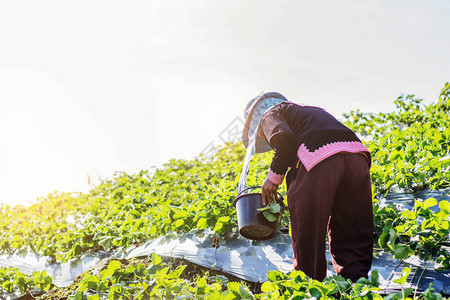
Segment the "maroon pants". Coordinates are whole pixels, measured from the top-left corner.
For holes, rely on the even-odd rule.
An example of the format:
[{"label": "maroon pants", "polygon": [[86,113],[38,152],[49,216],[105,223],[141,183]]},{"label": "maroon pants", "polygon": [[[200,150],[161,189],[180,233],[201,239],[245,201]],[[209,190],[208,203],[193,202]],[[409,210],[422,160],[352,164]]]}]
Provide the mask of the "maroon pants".
[{"label": "maroon pants", "polygon": [[327,264],[325,254],[326,233],[328,233],[330,251],[332,256],[332,263],[337,274],[355,281],[361,277],[367,277],[372,261],[373,239],[373,213],[371,188],[368,162],[366,157],[361,154],[348,154],[338,153],[319,163],[308,172],[300,162],[298,168],[290,170],[287,176],[287,199],[290,213],[294,269],[302,271],[314,279],[322,280],[326,277]]}]

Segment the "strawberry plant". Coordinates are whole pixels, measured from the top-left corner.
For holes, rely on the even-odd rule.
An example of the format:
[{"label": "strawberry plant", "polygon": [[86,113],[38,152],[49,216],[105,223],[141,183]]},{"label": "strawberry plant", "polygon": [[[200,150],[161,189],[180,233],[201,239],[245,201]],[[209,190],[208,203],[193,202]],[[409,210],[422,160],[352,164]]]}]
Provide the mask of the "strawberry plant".
[{"label": "strawberry plant", "polygon": [[4,267],[0,267],[0,294],[4,295],[9,294],[23,294],[35,290],[48,291],[53,285],[53,279],[49,276],[48,276],[46,271],[39,272],[37,271],[33,272],[31,276],[23,273],[18,269],[13,267],[6,268]]},{"label": "strawberry plant", "polygon": [[450,187],[450,159],[449,155],[450,149],[450,100],[449,95],[450,85],[448,82],[441,92],[438,102],[426,106],[422,105],[422,100],[411,95],[401,96],[395,101],[396,109],[393,113],[366,114],[358,110],[344,115],[346,125],[365,137],[365,143],[372,155],[373,163],[371,170],[371,178],[377,193],[387,193],[394,187],[406,190],[417,190],[428,187],[432,189]]},{"label": "strawberry plant", "polygon": [[[397,259],[405,259],[413,254],[430,256],[433,252],[435,253],[439,250],[442,243],[448,238],[450,226],[450,215],[449,211],[450,203],[444,200],[439,203],[440,210],[435,214],[430,208],[438,204],[435,198],[430,198],[424,201],[416,200],[415,205],[411,210],[406,210],[396,213],[395,222],[389,217],[383,227],[383,231],[379,237],[378,242],[381,247],[392,252]],[[443,260],[450,255],[442,251]]]},{"label": "strawberry plant", "polygon": [[[249,289],[245,283],[232,281],[221,275],[210,276],[206,274],[188,277],[183,276],[186,266],[181,264],[175,267],[165,264],[158,255],[152,254],[151,262],[145,265],[139,262],[124,265],[119,261],[113,260],[102,270],[97,274],[87,273],[82,280],[77,283],[73,293],[67,298],[72,299],[225,299],[312,299],[382,299],[377,270],[372,271],[370,279],[360,278],[355,282],[336,276],[328,277],[322,282],[310,278],[300,271],[294,271],[286,273],[279,271],[271,271],[267,273],[267,280],[256,290]],[[433,291],[432,284],[421,295],[411,288],[406,287],[407,279],[411,271],[411,268],[404,268],[401,275],[393,281],[403,286],[401,290],[386,295],[384,299],[405,299],[414,292],[414,298],[435,299],[442,299],[442,295]]]},{"label": "strawberry plant", "polygon": [[136,265],[129,265],[123,268],[120,262],[115,260],[111,261],[106,268],[97,275],[86,273],[83,280],[79,282],[78,287],[70,299],[160,299],[204,299],[212,297],[215,299],[244,299],[249,297],[254,298],[251,292],[245,287],[236,282],[229,282],[222,277],[207,277],[203,276],[196,279],[192,282],[179,277],[187,266],[183,265],[179,266],[174,269],[170,269],[161,259],[158,255],[153,254],[151,263],[147,266],[140,263]]}]

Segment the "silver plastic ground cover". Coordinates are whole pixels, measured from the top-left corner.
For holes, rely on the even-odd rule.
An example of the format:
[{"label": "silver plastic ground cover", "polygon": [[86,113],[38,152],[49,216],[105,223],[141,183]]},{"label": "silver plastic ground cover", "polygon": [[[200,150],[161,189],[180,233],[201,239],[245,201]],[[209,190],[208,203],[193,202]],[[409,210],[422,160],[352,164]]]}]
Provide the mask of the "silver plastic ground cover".
[{"label": "silver plastic ground cover", "polygon": [[[220,242],[220,247],[216,249],[212,245],[213,234],[199,234],[189,233],[181,236],[168,236],[155,239],[129,252],[127,258],[147,256],[154,252],[160,255],[185,259],[193,263],[212,269],[219,270],[237,277],[254,282],[262,282],[267,281],[266,275],[268,271],[277,270],[288,272],[293,270],[291,240],[289,234],[278,234],[272,239],[264,241],[251,241],[239,236],[234,236]],[[374,256],[371,272],[378,269],[380,286],[384,293],[388,293],[400,290],[401,286],[392,281],[400,277],[402,268],[407,266],[412,268],[408,281],[403,287],[412,287],[422,291],[429,287],[429,282],[433,282],[433,286],[437,291],[450,296],[450,271],[435,271],[435,261],[423,261],[414,256],[403,262],[394,259],[391,254],[381,251]],[[328,264],[328,275],[334,274],[328,249],[326,253]]]},{"label": "silver plastic ground cover", "polygon": [[53,283],[57,286],[62,287],[71,285],[73,281],[78,275],[82,274],[91,268],[103,258],[106,257],[104,253],[100,253],[95,256],[86,256],[81,260],[73,262],[49,264],[46,257],[44,257],[34,254],[20,255],[16,254],[10,255],[0,255],[0,266],[7,267],[14,267],[20,269],[23,274],[30,275],[35,271],[41,271],[45,270],[53,279]]},{"label": "silver plastic ground cover", "polygon": [[[0,255],[0,266],[13,266],[21,269],[23,273],[30,274],[34,271],[46,270],[48,274],[54,278],[54,284],[60,287],[70,285],[76,277],[91,268],[104,257],[119,258],[130,258],[147,256],[154,252],[160,255],[178,258],[183,258],[193,263],[209,268],[221,271],[252,282],[265,282],[267,271],[276,270],[287,272],[293,270],[291,240],[288,234],[278,233],[274,238],[264,241],[251,241],[240,236],[235,232],[225,239],[220,240],[218,249],[212,246],[215,235],[209,230],[200,232],[193,232],[182,234],[172,234],[154,239],[140,246],[123,251],[119,250],[114,253],[98,253],[94,256],[86,256],[79,262],[52,264],[48,264],[45,258],[34,255],[21,256],[17,255]],[[372,270],[378,270],[380,275],[380,284],[385,293],[399,290],[402,287],[392,281],[400,276],[402,268],[406,266],[411,267],[412,271],[407,283],[403,286],[416,288],[420,291],[425,290],[432,281],[434,288],[445,295],[450,295],[450,270],[439,271],[435,270],[435,260],[424,261],[414,256],[403,262],[394,259],[390,253],[380,252],[374,255]],[[387,204],[394,203],[400,205],[404,209],[411,208],[417,198],[425,199],[433,197],[439,200],[450,200],[450,190],[436,192],[422,191],[415,194],[393,194],[382,201]],[[328,275],[334,274],[330,255],[327,250],[328,270]]]}]

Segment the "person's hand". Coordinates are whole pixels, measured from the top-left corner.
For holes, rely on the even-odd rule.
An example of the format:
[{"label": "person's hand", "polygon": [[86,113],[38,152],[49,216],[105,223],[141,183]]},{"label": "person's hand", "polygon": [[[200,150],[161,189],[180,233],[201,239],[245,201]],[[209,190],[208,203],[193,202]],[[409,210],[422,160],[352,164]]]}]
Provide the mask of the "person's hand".
[{"label": "person's hand", "polygon": [[270,204],[270,201],[271,203],[273,199],[275,199],[278,187],[278,185],[274,184],[267,179],[266,179],[263,185],[262,186],[262,201],[264,205]]}]

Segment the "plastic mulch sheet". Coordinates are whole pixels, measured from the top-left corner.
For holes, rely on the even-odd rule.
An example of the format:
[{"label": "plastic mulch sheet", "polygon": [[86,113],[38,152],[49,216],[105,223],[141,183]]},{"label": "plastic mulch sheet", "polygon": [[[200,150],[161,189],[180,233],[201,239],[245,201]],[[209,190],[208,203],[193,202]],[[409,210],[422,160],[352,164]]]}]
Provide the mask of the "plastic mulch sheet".
[{"label": "plastic mulch sheet", "polygon": [[[193,263],[209,268],[221,271],[252,282],[265,282],[267,271],[276,270],[287,272],[293,270],[291,240],[288,234],[278,233],[274,238],[264,241],[253,241],[244,238],[235,233],[224,239],[220,239],[218,248],[212,247],[214,235],[211,231],[204,231],[196,233],[172,234],[154,239],[138,247],[110,254],[100,253],[95,257],[84,257],[80,264],[68,263],[49,265],[44,259],[34,255],[28,255],[24,257],[17,255],[0,255],[0,266],[15,266],[28,275],[37,270],[47,270],[48,274],[54,278],[54,283],[58,286],[66,286],[71,284],[75,277],[92,267],[104,257],[119,258],[123,257],[127,258],[147,256],[154,252],[162,256],[167,256],[177,258],[183,258]],[[380,287],[387,293],[398,290],[402,287],[392,281],[400,276],[402,268],[406,266],[411,267],[412,270],[407,282],[403,287],[417,287],[419,291],[425,290],[431,281],[436,291],[448,296],[450,292],[450,270],[436,271],[434,260],[424,261],[414,256],[402,262],[394,259],[392,255],[386,252],[379,252],[374,254],[372,270],[379,270]],[[450,200],[450,190],[436,192],[422,191],[414,194],[396,193],[388,196],[381,201],[387,204],[394,203],[405,209],[411,208],[414,204],[414,199],[425,199],[433,197],[439,200]],[[333,276],[334,272],[329,252],[327,250],[328,274]],[[450,252],[450,246],[446,249]]]},{"label": "plastic mulch sheet", "polygon": [[75,278],[79,275],[85,272],[91,268],[103,258],[111,255],[107,255],[104,253],[100,253],[96,256],[86,256],[80,261],[63,263],[49,264],[46,258],[35,254],[28,254],[24,256],[19,254],[7,255],[0,255],[0,266],[7,267],[14,267],[20,269],[25,274],[30,275],[35,271],[41,271],[46,270],[48,275],[52,276],[54,285],[61,287],[71,285]]},{"label": "plastic mulch sheet", "polygon": [[[252,241],[239,236],[234,236],[220,241],[220,247],[216,249],[212,245],[213,234],[197,234],[190,233],[182,235],[161,237],[147,243],[129,252],[126,258],[146,256],[154,252],[162,256],[182,258],[199,265],[224,272],[243,279],[254,282],[262,282],[267,281],[265,276],[269,270],[279,270],[284,272],[293,271],[291,240],[289,234],[278,234],[272,239],[265,241]],[[436,271],[434,261],[423,261],[414,256],[403,262],[394,259],[390,253],[384,252],[378,252],[374,257],[371,270],[378,269],[380,286],[384,294],[400,290],[401,286],[392,281],[400,277],[402,268],[408,266],[412,269],[405,288],[412,287],[422,291],[428,288],[430,281],[435,289],[445,295],[450,295],[450,270],[442,271]],[[327,275],[333,275],[334,271],[332,266],[330,253],[327,251],[328,270]]]}]

